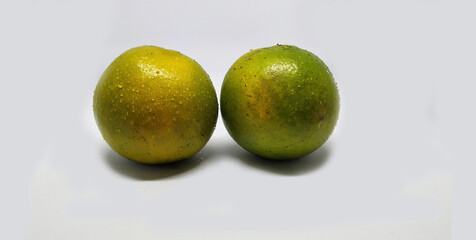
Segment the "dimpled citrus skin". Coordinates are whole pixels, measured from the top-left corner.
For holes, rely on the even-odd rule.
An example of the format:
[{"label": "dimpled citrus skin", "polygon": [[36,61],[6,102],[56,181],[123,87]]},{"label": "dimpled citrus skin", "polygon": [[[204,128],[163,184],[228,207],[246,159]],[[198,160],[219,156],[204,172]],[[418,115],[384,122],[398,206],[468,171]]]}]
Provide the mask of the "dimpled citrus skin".
[{"label": "dimpled citrus skin", "polygon": [[105,71],[99,81],[94,94],[93,108],[97,124],[102,135],[111,148],[124,157],[138,162],[151,164],[172,162],[190,157],[202,149],[213,133],[216,123],[218,112],[218,104],[215,90],[208,75],[199,64],[190,58],[178,52],[154,46],[143,46],[130,49],[115,59]]},{"label": "dimpled citrus skin", "polygon": [[324,143],[332,133],[338,119],[339,105],[339,96],[336,84],[331,73],[323,61],[312,53],[294,46],[284,45],[279,45],[250,51],[238,59],[231,67],[225,76],[221,91],[220,102],[222,116],[226,127],[231,136],[237,143],[250,152],[262,157],[272,159],[291,159],[301,157],[314,151]]}]

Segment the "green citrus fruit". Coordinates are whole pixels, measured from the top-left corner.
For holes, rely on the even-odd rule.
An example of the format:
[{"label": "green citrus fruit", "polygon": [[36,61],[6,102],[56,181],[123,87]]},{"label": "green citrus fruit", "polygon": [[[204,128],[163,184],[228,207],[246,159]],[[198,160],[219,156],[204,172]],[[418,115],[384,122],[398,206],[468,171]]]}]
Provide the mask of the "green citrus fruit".
[{"label": "green citrus fruit", "polygon": [[231,136],[237,143],[250,152],[262,157],[273,159],[291,159],[306,155],[316,150],[329,138],[337,122],[339,110],[339,96],[336,84],[331,73],[322,60],[312,53],[294,46],[284,45],[279,45],[250,51],[238,59],[231,67],[225,76],[221,91],[220,103],[222,116],[226,127]]},{"label": "green citrus fruit", "polygon": [[143,46],[128,50],[114,60],[104,72],[97,85],[94,95],[93,107],[96,121],[102,135],[111,148],[124,157],[139,162],[152,164],[171,162],[187,158],[195,154],[207,143],[215,128],[218,112],[218,104],[215,90],[208,75],[200,65],[190,58],[176,51],[153,46]]}]

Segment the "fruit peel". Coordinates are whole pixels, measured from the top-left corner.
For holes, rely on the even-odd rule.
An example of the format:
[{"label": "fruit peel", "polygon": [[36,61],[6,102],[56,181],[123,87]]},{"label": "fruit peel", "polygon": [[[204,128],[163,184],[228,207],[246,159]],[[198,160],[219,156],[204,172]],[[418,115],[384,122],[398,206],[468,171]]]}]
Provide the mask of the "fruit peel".
[{"label": "fruit peel", "polygon": [[315,151],[329,138],[337,122],[339,110],[339,96],[337,86],[331,73],[323,61],[310,52],[291,45],[279,45],[250,51],[241,57],[231,66],[224,79],[222,86],[220,99],[221,111],[226,128],[234,140],[245,149],[261,157],[273,159],[290,159],[300,157]]},{"label": "fruit peel", "polygon": [[138,162],[151,164],[172,162],[188,158],[198,152],[209,140],[214,130],[218,114],[218,103],[216,93],[208,75],[199,64],[190,58],[176,51],[153,46],[141,46],[126,51],[113,61],[101,76],[94,93],[93,108],[98,127],[105,140],[111,148],[124,157]]}]

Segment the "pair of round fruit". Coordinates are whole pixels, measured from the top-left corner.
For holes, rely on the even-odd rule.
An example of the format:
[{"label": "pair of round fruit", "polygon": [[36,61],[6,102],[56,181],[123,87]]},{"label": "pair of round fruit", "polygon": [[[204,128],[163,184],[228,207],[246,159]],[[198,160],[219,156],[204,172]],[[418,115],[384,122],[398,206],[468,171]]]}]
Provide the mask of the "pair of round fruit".
[{"label": "pair of round fruit", "polygon": [[[113,61],[103,74],[98,83],[94,95],[93,107],[96,121],[100,131],[108,145],[122,156],[138,162],[152,164],[172,162],[191,157],[206,145],[214,130],[218,115],[218,103],[216,93],[208,75],[199,64],[190,58],[178,52],[153,46],[143,46],[128,50]],[[289,159],[301,157],[312,152],[321,146],[331,134],[337,121],[339,109],[339,96],[335,81],[326,65],[312,53],[294,46],[278,45],[248,52],[236,61],[227,72],[222,85],[220,103],[222,116],[227,130],[234,140],[249,152],[265,158],[276,159]]]}]

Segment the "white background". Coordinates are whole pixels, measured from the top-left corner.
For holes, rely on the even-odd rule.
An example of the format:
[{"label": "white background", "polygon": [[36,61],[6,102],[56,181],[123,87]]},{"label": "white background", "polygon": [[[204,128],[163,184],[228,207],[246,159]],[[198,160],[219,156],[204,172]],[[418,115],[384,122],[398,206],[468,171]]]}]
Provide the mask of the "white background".
[{"label": "white background", "polygon": [[[0,1],[0,73],[1,149],[2,155],[0,221],[2,239],[334,239],[420,239],[445,240],[451,238],[452,191],[468,191],[464,188],[452,187],[452,169],[456,162],[470,161],[469,149],[474,148],[474,129],[468,127],[475,122],[474,105],[475,5],[470,2],[418,0],[410,1],[250,1],[75,1],[32,0],[28,1]],[[236,145],[226,131],[220,117],[215,132],[207,146],[193,158],[176,164],[153,167],[133,163],[117,155],[104,142],[96,126],[92,111],[92,97],[97,80],[112,60],[129,48],[147,44],[177,50],[195,59],[209,73],[218,94],[226,71],[237,58],[251,49],[270,46],[278,43],[295,45],[315,53],[328,64],[339,86],[341,98],[341,115],[335,132],[323,147],[305,158],[289,162],[275,162],[258,159]],[[458,165],[463,172],[470,173],[472,168]],[[474,197],[462,199],[460,203],[472,203]],[[461,175],[459,179],[463,182],[470,180]]]}]

